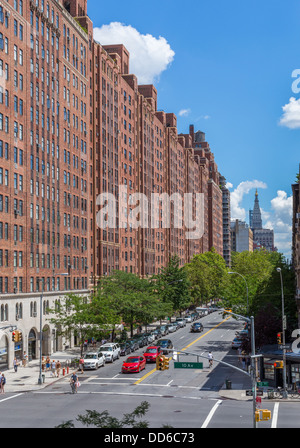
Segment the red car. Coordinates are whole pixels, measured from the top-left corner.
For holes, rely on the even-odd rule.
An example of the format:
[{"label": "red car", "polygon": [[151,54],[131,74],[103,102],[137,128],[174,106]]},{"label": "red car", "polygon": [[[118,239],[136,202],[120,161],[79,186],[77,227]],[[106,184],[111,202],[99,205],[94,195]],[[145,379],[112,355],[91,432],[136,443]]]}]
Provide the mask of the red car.
[{"label": "red car", "polygon": [[156,360],[157,356],[161,354],[161,347],[159,346],[151,346],[147,348],[144,354],[144,356],[146,360],[146,362],[156,362]]},{"label": "red car", "polygon": [[122,373],[139,372],[144,369],[145,369],[146,364],[146,360],[144,356],[130,356],[123,362],[122,369]]}]

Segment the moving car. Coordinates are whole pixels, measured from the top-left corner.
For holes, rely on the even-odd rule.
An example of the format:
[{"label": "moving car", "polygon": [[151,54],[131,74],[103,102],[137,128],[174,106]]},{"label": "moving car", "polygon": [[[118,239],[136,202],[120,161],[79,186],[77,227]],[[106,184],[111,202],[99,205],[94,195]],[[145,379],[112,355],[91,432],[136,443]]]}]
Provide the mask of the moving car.
[{"label": "moving car", "polygon": [[120,348],[118,345],[111,343],[107,343],[109,344],[105,344],[100,347],[99,352],[101,352],[104,354],[105,358],[105,362],[114,362],[115,359],[119,359],[120,355]]},{"label": "moving car", "polygon": [[201,332],[203,331],[203,327],[202,323],[198,322],[194,322],[191,326],[190,328],[190,332]]},{"label": "moving car", "polygon": [[131,346],[127,343],[122,343],[120,346],[120,356],[125,356],[130,354],[132,350],[131,351]]},{"label": "moving car", "polygon": [[146,360],[146,362],[155,362],[157,357],[157,356],[161,354],[161,347],[159,346],[149,346],[144,353],[144,356]]},{"label": "moving car", "polygon": [[208,308],[204,307],[197,307],[196,310],[200,315],[201,316],[208,315],[209,311],[208,312]]},{"label": "moving car", "polygon": [[100,366],[104,366],[105,364],[105,358],[102,352],[89,352],[84,355],[84,365],[83,363],[84,370],[94,369],[98,369]]},{"label": "moving car", "polygon": [[156,346],[159,346],[161,349],[162,354],[170,354],[172,353],[166,350],[167,349],[173,349],[173,345],[171,340],[169,339],[161,339],[157,341]]},{"label": "moving car", "polygon": [[191,316],[193,317],[193,320],[197,320],[201,317],[200,316],[198,312],[193,312]]},{"label": "moving car", "polygon": [[187,323],[191,323],[193,320],[192,316],[190,315],[185,315],[185,319]]},{"label": "moving car", "polygon": [[137,373],[144,369],[145,369],[146,364],[146,360],[144,356],[130,356],[123,362],[122,369],[122,373],[128,373],[133,372],[131,373],[137,372]]},{"label": "moving car", "polygon": [[249,333],[248,330],[245,329],[243,330],[238,331],[235,333],[237,337],[241,338],[243,337],[247,337]]}]

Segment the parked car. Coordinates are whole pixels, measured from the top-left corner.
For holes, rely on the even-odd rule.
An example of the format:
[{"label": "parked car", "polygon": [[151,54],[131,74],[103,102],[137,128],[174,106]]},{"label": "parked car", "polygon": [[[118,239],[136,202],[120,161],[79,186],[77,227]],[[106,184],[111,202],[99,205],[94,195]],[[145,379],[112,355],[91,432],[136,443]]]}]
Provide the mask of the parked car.
[{"label": "parked car", "polygon": [[129,339],[127,342],[129,345],[131,349],[131,352],[135,352],[134,351],[139,349],[139,345],[137,341],[134,339]]},{"label": "parked car", "polygon": [[146,360],[146,362],[155,362],[157,357],[157,356],[161,354],[161,347],[159,346],[149,346],[144,353],[144,356]]},{"label": "parked car", "polygon": [[190,332],[201,332],[203,331],[203,327],[202,323],[198,322],[194,322],[191,326],[190,328]]},{"label": "parked car", "polygon": [[177,325],[174,323],[169,324],[167,326],[170,334],[171,333],[177,331]]},{"label": "parked car", "polygon": [[114,360],[119,359],[120,355],[120,347],[117,345],[113,343],[107,343],[109,344],[104,344],[104,345],[100,347],[99,352],[101,352],[104,354],[105,358],[105,362],[114,362]]},{"label": "parked car", "polygon": [[127,343],[122,343],[120,346],[120,356],[125,356],[130,354],[131,352],[131,346]]},{"label": "parked car", "polygon": [[160,330],[163,336],[167,335],[168,333],[169,335],[169,331],[167,325],[161,325],[160,328]]},{"label": "parked car", "polygon": [[201,315],[203,316],[208,315],[208,308],[204,307],[197,307],[196,310],[200,315],[201,317]]},{"label": "parked car", "polygon": [[185,315],[184,319],[185,319],[187,323],[191,323],[193,320],[192,316],[190,315]]},{"label": "parked car", "polygon": [[145,369],[146,364],[146,360],[144,356],[130,356],[123,362],[122,369],[122,373],[128,373],[133,372],[131,373],[137,372],[137,374],[141,370]]},{"label": "parked car", "polygon": [[236,337],[232,342],[232,349],[237,349],[241,347],[243,341],[242,340],[242,339]]},{"label": "parked car", "polygon": [[181,328],[182,328],[180,324],[178,324],[180,323],[176,321],[173,323],[177,328],[177,330]]},{"label": "parked car", "polygon": [[105,366],[105,357],[103,353],[101,352],[89,352],[84,355],[84,365],[83,363],[84,370],[97,369],[101,366]]},{"label": "parked car", "polygon": [[159,327],[157,328],[153,331],[153,335],[154,334],[156,339],[160,338],[162,335],[162,334]]},{"label": "parked car", "polygon": [[186,322],[184,318],[178,318],[180,317],[176,318],[176,322],[178,322],[178,323],[181,327],[185,327],[186,326]]},{"label": "parked car", "polygon": [[247,337],[249,333],[248,330],[247,330],[243,329],[245,330],[240,330],[235,333],[237,337]]},{"label": "parked car", "polygon": [[147,337],[146,337],[142,334],[138,334],[140,335],[136,335],[132,338],[135,340],[136,340],[139,345],[140,349],[141,348],[147,345],[148,343]]},{"label": "parked car", "polygon": [[165,349],[173,349],[173,344],[171,340],[169,339],[161,339],[157,341],[156,346],[159,346],[161,348],[162,354],[171,354]]},{"label": "parked car", "polygon": [[147,338],[148,344],[150,344],[155,341],[155,336],[151,333],[146,333],[143,335]]}]

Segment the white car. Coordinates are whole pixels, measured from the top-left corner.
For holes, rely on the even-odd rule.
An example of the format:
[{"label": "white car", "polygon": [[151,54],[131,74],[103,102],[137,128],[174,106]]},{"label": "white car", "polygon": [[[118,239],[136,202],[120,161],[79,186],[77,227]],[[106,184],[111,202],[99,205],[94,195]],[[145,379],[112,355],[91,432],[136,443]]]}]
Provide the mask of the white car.
[{"label": "white car", "polygon": [[108,343],[103,345],[99,348],[99,352],[103,353],[103,354],[105,357],[105,362],[114,362],[115,359],[119,359],[120,355],[120,348],[118,344],[110,343]]},{"label": "white car", "polygon": [[183,318],[176,318],[176,322],[181,326],[179,327],[185,327],[186,325],[186,320]]},{"label": "white car", "polygon": [[100,367],[105,365],[105,358],[103,354],[104,353],[98,352],[88,352],[90,353],[86,353],[84,357],[84,365],[83,365],[85,370],[93,369],[97,369]]},{"label": "white car", "polygon": [[191,323],[192,321],[192,316],[191,315],[187,315],[186,314],[185,319],[187,323]]}]

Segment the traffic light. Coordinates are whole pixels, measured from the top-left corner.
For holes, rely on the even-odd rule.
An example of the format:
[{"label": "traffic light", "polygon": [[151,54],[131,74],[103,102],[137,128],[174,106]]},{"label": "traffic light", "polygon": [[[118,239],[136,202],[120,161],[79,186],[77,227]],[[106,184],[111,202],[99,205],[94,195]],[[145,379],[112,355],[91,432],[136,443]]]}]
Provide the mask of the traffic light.
[{"label": "traffic light", "polygon": [[17,330],[15,332],[15,339],[14,340],[15,342],[19,342],[19,336],[20,332]]},{"label": "traffic light", "polygon": [[255,420],[256,422],[260,422],[260,414],[259,410],[256,410],[255,413]]},{"label": "traffic light", "polygon": [[18,341],[21,342],[22,340],[22,332],[21,331],[17,332],[19,333],[18,337]]},{"label": "traffic light", "polygon": [[16,340],[16,333],[14,330],[12,333],[12,341],[15,342]]},{"label": "traffic light", "polygon": [[159,355],[158,357],[157,355],[156,362],[156,370],[164,370],[165,356],[161,355]]},{"label": "traffic light", "polygon": [[169,368],[169,359],[167,355],[164,360],[164,370],[168,370]]},{"label": "traffic light", "polygon": [[269,410],[263,410],[261,411],[262,413],[262,418],[261,416],[262,421],[266,421],[271,419],[271,411]]},{"label": "traffic light", "polygon": [[277,334],[277,344],[281,345],[282,343],[282,333],[280,332],[278,333]]},{"label": "traffic light", "polygon": [[283,369],[283,361],[279,361],[281,360],[277,361],[274,363],[274,368],[279,369]]}]

